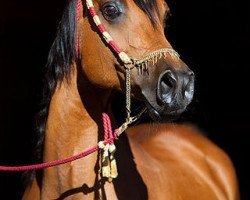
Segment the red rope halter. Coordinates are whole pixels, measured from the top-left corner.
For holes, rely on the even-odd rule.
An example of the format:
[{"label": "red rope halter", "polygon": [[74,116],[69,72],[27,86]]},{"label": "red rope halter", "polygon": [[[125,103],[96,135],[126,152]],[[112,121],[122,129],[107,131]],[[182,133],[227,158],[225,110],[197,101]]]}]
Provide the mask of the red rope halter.
[{"label": "red rope halter", "polygon": [[[92,0],[86,0],[86,4],[89,11],[92,17],[95,24],[102,35],[102,36],[113,50],[115,51],[125,65],[133,63],[132,62],[132,61],[128,55],[120,49],[118,45],[115,43],[113,39],[107,31],[101,22],[97,14],[96,13]],[[79,21],[80,17],[80,12],[82,1],[83,0],[77,0],[76,14],[76,18],[77,22]],[[77,36],[76,45],[76,51],[78,57],[79,49],[79,41]]]}]

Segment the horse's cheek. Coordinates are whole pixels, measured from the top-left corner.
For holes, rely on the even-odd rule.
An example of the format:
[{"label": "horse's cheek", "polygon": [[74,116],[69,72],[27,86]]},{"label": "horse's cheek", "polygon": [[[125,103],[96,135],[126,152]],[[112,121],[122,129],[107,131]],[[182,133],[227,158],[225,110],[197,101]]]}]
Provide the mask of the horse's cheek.
[{"label": "horse's cheek", "polygon": [[117,75],[117,74],[113,65],[110,66],[94,65],[91,67],[87,67],[83,69],[83,71],[87,79],[94,85],[104,88],[119,88],[120,83],[118,78]]},{"label": "horse's cheek", "polygon": [[143,34],[141,34],[134,32],[133,33],[132,31],[128,33],[128,43],[130,47],[138,49],[143,50],[147,49],[149,45],[147,41],[143,36]]}]

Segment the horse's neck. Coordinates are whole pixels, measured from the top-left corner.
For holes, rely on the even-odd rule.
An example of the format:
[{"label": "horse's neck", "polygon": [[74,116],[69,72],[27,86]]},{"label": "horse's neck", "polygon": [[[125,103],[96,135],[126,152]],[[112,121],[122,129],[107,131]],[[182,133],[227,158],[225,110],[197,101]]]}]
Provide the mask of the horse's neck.
[{"label": "horse's neck", "polygon": [[[69,81],[64,81],[59,85],[57,87],[51,101],[46,129],[44,152],[44,161],[48,161],[65,158],[82,152],[97,145],[99,138],[98,138],[102,131],[102,113],[106,108],[110,94],[109,92],[100,91],[83,81],[76,80],[76,75],[72,75]],[[88,187],[92,187],[95,183],[96,177],[95,165],[97,164],[97,152],[82,159],[58,167],[46,169],[44,172],[43,185],[43,192],[46,197],[48,197],[48,190],[52,198],[57,198],[57,195],[62,193],[69,189],[80,187],[79,183],[86,183]],[[81,85],[79,89],[76,85]]]},{"label": "horse's neck", "polygon": [[[81,86],[83,88],[78,90],[76,82],[73,77],[67,82],[65,79],[61,84],[57,86],[56,90],[51,100],[49,111],[48,119],[46,129],[46,136],[45,143],[46,141],[44,160],[46,160],[54,154],[50,152],[46,153],[46,149],[51,148],[56,149],[54,156],[61,158],[60,152],[72,155],[80,151],[85,150],[81,148],[90,147],[97,144],[98,136],[98,129],[101,124],[101,115],[104,110],[108,100],[108,94],[103,93],[99,93],[89,85]],[[67,151],[64,149],[67,148]],[[48,145],[52,145],[51,147]]]}]

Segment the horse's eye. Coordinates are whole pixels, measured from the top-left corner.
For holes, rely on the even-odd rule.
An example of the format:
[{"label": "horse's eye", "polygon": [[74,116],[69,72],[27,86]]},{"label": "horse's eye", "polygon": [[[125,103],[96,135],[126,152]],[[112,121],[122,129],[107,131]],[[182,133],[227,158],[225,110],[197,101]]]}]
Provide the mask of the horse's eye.
[{"label": "horse's eye", "polygon": [[102,12],[104,17],[105,17],[106,20],[111,21],[115,20],[116,18],[120,16],[121,12],[121,11],[116,3],[112,2],[111,3],[109,2],[105,4],[104,4],[102,8]]}]

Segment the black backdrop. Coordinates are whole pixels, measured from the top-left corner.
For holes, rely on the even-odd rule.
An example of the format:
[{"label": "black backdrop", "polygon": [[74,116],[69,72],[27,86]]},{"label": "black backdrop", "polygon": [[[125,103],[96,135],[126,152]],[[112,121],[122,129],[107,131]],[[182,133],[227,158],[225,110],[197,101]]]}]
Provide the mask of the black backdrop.
[{"label": "black backdrop", "polygon": [[[191,117],[193,122],[203,130],[217,144],[226,151],[231,158],[235,166],[239,180],[242,200],[250,200],[249,168],[249,156],[248,137],[250,124],[249,109],[249,63],[248,65],[250,38],[250,16],[249,1],[217,0],[204,1],[196,0],[168,0],[169,5],[172,11],[172,16],[166,33],[169,40],[181,55],[183,60],[196,72],[196,88],[194,104],[196,113]],[[55,35],[56,28],[66,2],[56,0],[30,1],[32,0],[20,1],[16,0],[8,1],[0,0],[0,7],[0,165],[9,165],[27,164],[31,162],[31,151],[33,147],[35,138],[34,127],[34,116],[38,109],[38,103],[41,97],[42,77],[48,52]],[[21,173],[0,173],[0,199],[20,199],[20,191],[22,190]]]}]

